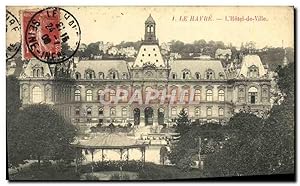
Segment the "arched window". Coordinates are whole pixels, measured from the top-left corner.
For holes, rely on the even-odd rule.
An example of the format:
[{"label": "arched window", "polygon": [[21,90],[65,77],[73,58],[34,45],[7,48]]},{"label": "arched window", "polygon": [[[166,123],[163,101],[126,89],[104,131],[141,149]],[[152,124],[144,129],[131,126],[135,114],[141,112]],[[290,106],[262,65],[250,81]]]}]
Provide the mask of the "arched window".
[{"label": "arched window", "polygon": [[176,79],[176,74],[174,73],[172,73],[172,79]]},{"label": "arched window", "polygon": [[212,116],[212,107],[207,107],[207,116]]},{"label": "arched window", "polygon": [[187,70],[185,70],[182,72],[183,76],[182,75],[183,79],[189,79],[189,74],[191,73]]},{"label": "arched window", "polygon": [[201,77],[199,72],[198,71],[195,75],[197,80],[198,78],[198,81]]},{"label": "arched window", "polygon": [[37,77],[36,73],[36,69],[33,69],[33,77]]},{"label": "arched window", "polygon": [[104,73],[103,72],[99,72],[99,79],[104,79]]},{"label": "arched window", "polygon": [[211,70],[207,70],[206,75],[206,79],[214,79],[214,72]]},{"label": "arched window", "polygon": [[90,70],[87,70],[86,73],[86,79],[93,79],[94,77],[94,71]]},{"label": "arched window", "polygon": [[118,75],[117,71],[113,70],[110,70],[110,79],[118,79]]},{"label": "arched window", "polygon": [[124,93],[126,92],[121,91],[120,94],[120,95],[122,102],[127,102],[128,100],[128,96]]},{"label": "arched window", "polygon": [[102,100],[104,96],[103,90],[98,90],[97,95],[97,100],[100,101],[102,95]]},{"label": "arched window", "polygon": [[219,108],[219,116],[224,116],[224,109],[223,108]]},{"label": "arched window", "polygon": [[200,101],[201,99],[201,92],[198,88],[197,90],[196,88],[194,96],[194,101]]},{"label": "arched window", "polygon": [[110,116],[115,116],[116,114],[116,110],[113,106],[110,110]]},{"label": "arched window", "polygon": [[76,108],[75,109],[75,115],[79,116],[80,114],[80,108],[78,107]]},{"label": "arched window", "polygon": [[174,116],[172,117],[177,116],[177,111],[176,107],[173,107],[171,110],[171,115]]},{"label": "arched window", "polygon": [[185,90],[184,92],[185,92],[184,96],[184,100],[185,102],[189,102],[189,90]]},{"label": "arched window", "polygon": [[81,99],[81,94],[80,90],[75,90],[75,98],[74,96],[75,100],[76,101],[80,101]]},{"label": "arched window", "polygon": [[98,110],[98,113],[101,117],[103,115],[104,111],[102,107],[101,106]]},{"label": "arched window", "polygon": [[42,92],[41,88],[36,86],[36,88],[35,86],[32,90],[32,99],[33,103],[40,103],[42,100]]},{"label": "arched window", "polygon": [[257,66],[253,65],[249,67],[248,70],[248,76],[251,78],[255,78],[259,77],[259,70]]},{"label": "arched window", "polygon": [[218,100],[221,101],[225,101],[225,94],[224,90],[220,89],[222,90],[219,90],[218,95]]},{"label": "arched window", "polygon": [[258,95],[258,91],[256,87],[251,87],[250,89],[249,87],[248,94],[249,98],[248,96],[248,102],[252,104],[253,104],[257,103]]},{"label": "arched window", "polygon": [[211,89],[210,89],[206,91],[206,101],[212,101],[213,93]]},{"label": "arched window", "polygon": [[81,78],[81,75],[78,71],[75,75],[75,79],[77,80]]},{"label": "arched window", "polygon": [[199,107],[196,107],[195,110],[195,117],[199,118],[201,113],[201,111]]},{"label": "arched window", "polygon": [[87,90],[86,93],[86,101],[92,101],[92,90]]},{"label": "arched window", "polygon": [[40,69],[36,69],[36,77],[40,77]]},{"label": "arched window", "polygon": [[123,79],[128,79],[128,74],[127,73],[123,73]]},{"label": "arched window", "polygon": [[122,109],[122,117],[126,117],[127,115],[127,108],[125,107],[123,108]]},{"label": "arched window", "polygon": [[89,109],[88,107],[86,111],[87,115],[87,116],[91,116],[92,114],[92,108],[89,107]]},{"label": "arched window", "polygon": [[110,100],[109,98],[110,102],[111,101],[115,100],[116,92],[115,90],[111,89],[109,93]]}]

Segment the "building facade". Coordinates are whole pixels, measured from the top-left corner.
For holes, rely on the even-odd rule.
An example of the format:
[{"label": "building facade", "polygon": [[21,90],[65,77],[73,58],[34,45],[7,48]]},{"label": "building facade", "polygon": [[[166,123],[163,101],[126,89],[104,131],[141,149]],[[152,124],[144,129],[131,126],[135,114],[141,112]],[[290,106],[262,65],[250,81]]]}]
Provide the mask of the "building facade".
[{"label": "building facade", "polygon": [[[20,96],[23,105],[41,103],[50,104],[57,108],[61,113],[75,125],[87,125],[108,124],[123,125],[129,123],[139,126],[158,126],[163,124],[172,125],[182,108],[187,112],[192,121],[209,122],[213,121],[220,122],[225,122],[236,112],[247,109],[257,112],[261,112],[270,109],[270,92],[271,80],[267,67],[262,64],[259,56],[252,54],[244,56],[240,64],[232,63],[224,67],[220,60],[210,59],[166,59],[161,53],[158,39],[156,37],[156,24],[151,14],[145,22],[145,32],[143,40],[134,63],[130,63],[124,60],[93,60],[69,61],[60,65],[52,66],[37,60],[31,60],[20,75]],[[157,90],[159,95],[145,104],[146,95],[151,95],[152,90]],[[129,94],[123,94],[116,104],[112,101],[120,94],[119,88],[126,90]],[[137,90],[141,93],[140,101],[131,101]],[[103,104],[99,101],[103,98],[107,102],[111,101],[111,104]],[[67,78],[58,78],[59,73],[66,74]],[[191,101],[197,102],[191,105]]]}]

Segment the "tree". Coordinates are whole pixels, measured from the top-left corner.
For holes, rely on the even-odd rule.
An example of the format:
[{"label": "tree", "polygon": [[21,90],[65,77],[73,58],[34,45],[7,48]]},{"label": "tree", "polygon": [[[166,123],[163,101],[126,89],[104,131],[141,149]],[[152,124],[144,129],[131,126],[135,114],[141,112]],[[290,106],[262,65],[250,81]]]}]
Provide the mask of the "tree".
[{"label": "tree", "polygon": [[206,173],[210,176],[228,176],[251,175],[276,174],[294,174],[295,169],[294,160],[294,129],[295,125],[294,104],[294,73],[293,64],[290,64],[286,67],[280,68],[278,72],[278,85],[281,91],[285,94],[284,100],[281,104],[273,106],[271,110],[268,118],[264,119],[258,117],[250,113],[239,113],[230,119],[228,126],[228,130],[231,135],[228,141],[224,144],[223,148],[219,148],[216,153],[209,155],[206,160]]},{"label": "tree", "polygon": [[24,162],[21,160],[23,159],[18,156],[19,152],[22,149],[18,148],[17,147],[16,149],[14,144],[10,144],[9,142],[13,142],[15,137],[16,137],[15,134],[11,133],[10,132],[15,124],[15,120],[17,115],[18,115],[19,109],[21,105],[21,102],[19,98],[19,83],[16,77],[12,76],[8,76],[6,79],[6,116],[7,136],[8,148],[9,160],[10,162],[14,162],[14,164],[18,164]]},{"label": "tree", "polygon": [[191,124],[187,114],[184,110],[181,110],[176,121],[177,125],[174,131],[180,134],[179,140],[174,143],[171,147],[171,151],[168,156],[171,162],[176,165],[180,168],[185,170],[190,169],[192,165],[194,165],[198,157],[199,149],[199,138],[201,138],[203,142],[201,144],[201,155],[212,153],[214,152],[216,147],[220,145],[220,144],[224,139],[224,134],[221,130],[223,126],[219,124],[209,123],[202,125]]},{"label": "tree", "polygon": [[180,134],[181,135],[182,135],[189,131],[191,124],[190,118],[189,120],[188,115],[188,114],[183,108],[178,115],[178,118],[176,120],[176,125],[175,132]]},{"label": "tree", "polygon": [[230,119],[227,127],[226,127],[230,137],[220,148],[216,149],[216,153],[210,154],[207,156],[206,161],[205,171],[208,176],[229,176],[252,175],[258,175],[263,171],[259,171],[264,164],[262,160],[262,155],[258,152],[262,145],[261,144],[262,140],[260,135],[262,128],[262,119],[258,117],[253,114],[247,113],[239,113]]},{"label": "tree", "polygon": [[63,116],[59,115],[53,108],[47,105],[32,105],[25,108],[19,112],[13,125],[8,128],[8,145],[9,149],[18,149],[17,152],[11,151],[9,150],[8,158],[9,160],[9,164],[14,165],[19,164],[15,160],[37,159],[40,166],[40,161],[44,159],[63,160],[74,160],[74,155],[73,150],[70,144],[75,140],[76,131],[75,127],[66,121]]}]

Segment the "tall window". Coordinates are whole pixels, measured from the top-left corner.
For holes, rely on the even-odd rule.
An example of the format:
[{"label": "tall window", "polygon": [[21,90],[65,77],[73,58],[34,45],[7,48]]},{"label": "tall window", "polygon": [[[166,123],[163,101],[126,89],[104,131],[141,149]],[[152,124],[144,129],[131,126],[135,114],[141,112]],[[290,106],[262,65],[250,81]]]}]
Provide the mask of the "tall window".
[{"label": "tall window", "polygon": [[184,100],[185,102],[189,102],[189,90],[185,90],[184,96]]},{"label": "tall window", "polygon": [[80,101],[81,99],[81,94],[80,90],[75,90],[75,101]]},{"label": "tall window", "polygon": [[207,116],[212,116],[212,108],[211,107],[207,107]]},{"label": "tall window", "polygon": [[239,102],[241,102],[245,101],[245,90],[244,86],[240,86],[238,89],[238,94]]},{"label": "tall window", "polygon": [[196,108],[195,109],[195,117],[198,117],[196,118],[200,117],[200,108],[198,107]]},{"label": "tall window", "polygon": [[262,90],[262,97],[263,101],[268,101],[269,94],[269,90],[268,87],[263,87]]},{"label": "tall window", "polygon": [[127,108],[125,107],[123,108],[122,109],[122,117],[126,117],[127,115]]},{"label": "tall window", "polygon": [[110,89],[109,95],[110,99],[108,100],[112,101],[115,100],[116,92],[116,91],[112,89],[111,91]]},{"label": "tall window", "polygon": [[221,101],[225,101],[225,94],[224,90],[219,90],[218,95],[218,100]]},{"label": "tall window", "polygon": [[213,93],[211,89],[210,89],[206,91],[206,100],[208,101],[212,101]]},{"label": "tall window", "polygon": [[120,92],[120,95],[122,102],[127,102],[128,101],[128,97],[126,96],[125,92]]},{"label": "tall window", "polygon": [[92,90],[87,90],[86,93],[86,101],[92,101]]},{"label": "tall window", "polygon": [[256,87],[251,87],[248,92],[248,97],[249,95],[248,100],[248,102],[252,104],[253,104],[257,103],[258,95],[258,91]]},{"label": "tall window", "polygon": [[196,101],[200,101],[201,99],[201,91],[198,89],[195,90],[194,99]]},{"label": "tall window", "polygon": [[224,109],[223,108],[219,108],[219,116],[224,116]]},{"label": "tall window", "polygon": [[110,110],[110,114],[111,116],[115,116],[116,114],[116,110],[113,106]]},{"label": "tall window", "polygon": [[36,86],[36,88],[35,86],[32,90],[32,97],[33,103],[40,103],[42,100],[42,93],[41,88]]},{"label": "tall window", "polygon": [[[102,95],[104,98],[104,95],[103,90],[98,90],[97,95],[97,100],[100,101]],[[102,97],[102,99],[103,99],[103,98]]]}]

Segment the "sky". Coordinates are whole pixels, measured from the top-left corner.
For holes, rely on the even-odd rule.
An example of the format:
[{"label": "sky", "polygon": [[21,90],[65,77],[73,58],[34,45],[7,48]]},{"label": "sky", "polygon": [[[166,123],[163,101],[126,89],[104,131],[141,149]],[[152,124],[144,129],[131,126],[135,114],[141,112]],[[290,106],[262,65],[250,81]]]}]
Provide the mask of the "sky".
[{"label": "sky", "polygon": [[[278,47],[282,47],[282,40],[284,47],[294,47],[294,27],[293,8],[289,7],[194,7],[165,6],[163,7],[106,7],[96,6],[82,7],[77,7],[63,7],[75,16],[79,23],[81,30],[81,43],[88,43],[100,41],[111,42],[117,44],[123,41],[137,41],[144,37],[144,23],[150,13],[156,22],[156,35],[160,42],[168,42],[172,40],[179,40],[187,43],[191,43],[196,40],[204,39],[207,40],[222,41],[226,44],[232,43],[233,46],[240,47],[242,42],[255,41],[257,49],[267,46]],[[238,18],[254,18],[254,16],[262,16],[265,21],[229,21],[231,16]],[[7,9],[18,16],[21,9],[31,9],[34,7],[7,7]],[[210,21],[191,21],[192,16],[199,19],[202,16],[211,17]],[[184,16],[186,15],[187,21],[182,21]]]}]

